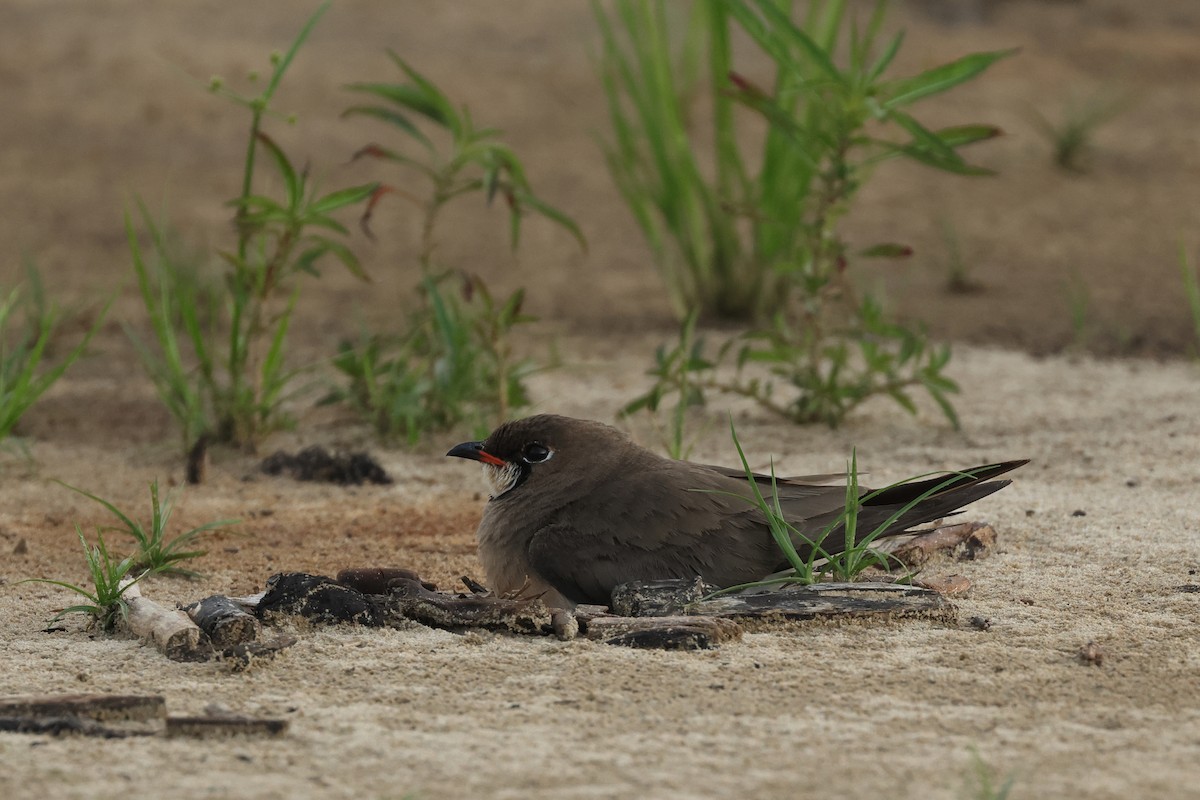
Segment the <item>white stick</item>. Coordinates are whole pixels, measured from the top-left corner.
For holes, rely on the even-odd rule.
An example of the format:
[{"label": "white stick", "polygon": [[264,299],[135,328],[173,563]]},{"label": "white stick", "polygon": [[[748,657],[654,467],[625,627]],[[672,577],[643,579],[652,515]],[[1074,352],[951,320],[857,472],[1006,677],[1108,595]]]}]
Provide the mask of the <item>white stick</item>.
[{"label": "white stick", "polygon": [[128,604],[127,628],[137,636],[152,643],[170,659],[178,661],[194,660],[204,656],[201,646],[202,632],[183,611],[167,608],[143,596],[137,583],[127,580],[121,583],[127,587],[122,595]]}]

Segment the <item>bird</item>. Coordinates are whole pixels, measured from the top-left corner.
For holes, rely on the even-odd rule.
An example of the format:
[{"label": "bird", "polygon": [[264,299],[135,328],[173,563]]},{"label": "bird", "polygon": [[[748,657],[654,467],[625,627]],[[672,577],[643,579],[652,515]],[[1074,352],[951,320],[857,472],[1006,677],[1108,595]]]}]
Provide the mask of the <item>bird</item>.
[{"label": "bird", "polygon": [[[600,422],[550,414],[542,414],[502,423],[485,440],[462,442],[446,455],[481,462],[491,492],[477,531],[478,554],[493,590],[503,596],[540,597],[548,606],[573,610],[578,604],[607,605],[613,588],[626,582],[698,577],[721,588],[752,582],[787,568],[787,562],[771,534],[768,520],[753,502],[746,471],[667,458],[640,446],[616,428]],[[1028,462],[1016,459],[903,483],[869,496],[872,490],[859,486],[858,537],[885,525],[882,537],[910,533],[913,526],[945,517],[1011,483],[995,478]],[[809,540],[834,525],[822,544],[828,553],[840,553],[846,538],[839,524],[846,504],[845,474],[777,478],[755,473],[754,478],[769,499],[773,479],[786,520]],[[803,559],[812,551],[804,537],[793,542]],[[841,478],[842,486],[828,484]]]}]

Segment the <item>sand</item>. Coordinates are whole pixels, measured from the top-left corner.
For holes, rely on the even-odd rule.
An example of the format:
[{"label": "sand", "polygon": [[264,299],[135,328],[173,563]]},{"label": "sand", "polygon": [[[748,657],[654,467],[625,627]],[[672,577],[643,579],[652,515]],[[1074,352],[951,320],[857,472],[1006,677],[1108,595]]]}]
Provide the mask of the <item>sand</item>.
[{"label": "sand", "polygon": [[[992,522],[1001,536],[996,553],[983,561],[934,564],[930,574],[964,574],[973,584],[955,623],[914,621],[807,625],[747,635],[744,642],[701,653],[643,652],[597,644],[425,630],[301,629],[298,644],[271,662],[239,675],[220,664],[174,664],[136,641],[88,634],[76,620],[56,634],[39,630],[66,593],[43,585],[5,586],[0,596],[0,693],[84,691],[163,693],[173,713],[201,713],[211,703],[239,713],[285,716],[292,729],[282,740],[99,740],[0,735],[0,794],[6,797],[115,797],[139,790],[179,797],[702,797],[875,796],[961,798],[974,773],[972,752],[1015,785],[1013,797],[1194,797],[1200,729],[1198,614],[1197,555],[1196,366],[1032,358],[1008,352],[960,348],[952,372],[965,388],[958,404],[967,428],[956,434],[928,408],[914,424],[886,405],[870,404],[844,430],[797,429],[751,414],[738,421],[743,442],[762,464],[773,453],[785,473],[839,469],[852,442],[876,483],[943,466],[1015,457],[1033,458],[1006,490],[977,504],[969,517]],[[238,464],[223,464],[227,476],[188,493],[180,514],[185,521],[274,510],[244,524],[244,535],[217,534],[200,583],[154,578],[145,591],[163,600],[188,601],[214,591],[249,591],[273,570],[383,564],[413,567],[448,584],[458,572],[480,573],[469,546],[482,480],[473,467],[425,453],[384,452],[380,459],[398,477],[395,486],[344,490],[257,476],[243,483]],[[6,582],[32,574],[82,580],[80,559],[70,553],[71,522],[99,522],[94,511],[46,478],[91,479],[123,502],[144,504],[144,482],[162,465],[149,463],[112,470],[121,460],[96,449],[39,444],[37,475],[6,475],[8,501],[0,516],[0,542],[6,550],[25,537],[29,554],[4,557]],[[582,341],[567,341],[576,369],[547,373],[536,382],[543,405],[571,413],[609,419],[621,384],[638,379],[639,362],[591,358]],[[731,462],[732,447],[716,418],[693,457]],[[1103,651],[1101,665],[1082,664],[1077,652],[1090,641]],[[967,624],[974,615],[992,621],[986,632]]]}]

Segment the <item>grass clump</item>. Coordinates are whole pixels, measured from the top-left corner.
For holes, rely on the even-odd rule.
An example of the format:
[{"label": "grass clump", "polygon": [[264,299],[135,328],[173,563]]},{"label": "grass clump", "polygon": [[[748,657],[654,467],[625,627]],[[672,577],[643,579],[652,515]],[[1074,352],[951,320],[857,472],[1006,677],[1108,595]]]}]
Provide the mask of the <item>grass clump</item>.
[{"label": "grass clump", "polygon": [[1065,102],[1057,118],[1052,120],[1034,109],[1031,114],[1035,129],[1050,144],[1053,163],[1062,170],[1075,173],[1083,173],[1088,171],[1090,159],[1094,151],[1094,140],[1099,129],[1126,111],[1130,105],[1130,100],[1126,95],[1103,89],[1083,97],[1070,99]]},{"label": "grass clump", "polygon": [[864,504],[889,490],[929,475],[915,476],[864,494],[859,489],[856,451],[852,451],[847,467],[844,509],[837,518],[811,536],[806,535],[787,519],[782,506],[773,461],[770,470],[770,493],[765,495],[760,479],[750,467],[731,420],[731,435],[750,488],[750,495],[743,498],[756,507],[766,520],[773,539],[790,568],[785,573],[754,582],[725,588],[716,594],[731,593],[753,588],[792,584],[809,585],[826,580],[845,582],[855,581],[865,570],[876,568],[886,571],[901,564],[887,552],[878,548],[876,543],[898,519],[925,500],[950,486],[969,473],[954,472],[904,504],[871,530],[861,532],[858,515]]},{"label": "grass clump", "polygon": [[62,313],[47,301],[39,272],[33,262],[26,261],[28,289],[24,294],[18,286],[0,297],[0,441],[7,439],[24,414],[82,355],[101,324],[108,310],[106,306],[95,323],[71,349],[57,358],[52,353],[63,319]]},{"label": "grass clump", "polygon": [[534,194],[520,160],[492,128],[477,128],[467,109],[457,108],[440,88],[394,53],[388,54],[406,79],[400,83],[355,83],[346,88],[369,98],[366,103],[348,108],[343,116],[370,118],[388,123],[400,135],[404,150],[369,144],[355,154],[399,165],[421,177],[428,188],[424,195],[392,187],[384,187],[411,202],[422,216],[417,304],[399,331],[363,334],[358,342],[344,342],[334,364],[346,381],[326,398],[328,402],[345,402],[371,424],[382,438],[415,441],[423,432],[468,424],[485,431],[529,402],[523,379],[537,367],[530,359],[515,356],[512,330],[534,319],[523,312],[524,292],[520,288],[507,297],[495,297],[481,278],[444,267],[436,258],[438,222],[445,207],[456,198],[482,194],[489,203],[500,196],[508,209],[511,247],[517,249],[523,218],[532,212],[559,225],[585,245],[576,222]]},{"label": "grass clump", "polygon": [[517,291],[501,303],[494,299],[481,281],[471,276],[459,276],[462,282],[424,277],[420,286],[422,307],[410,316],[407,329],[392,335],[364,332],[358,342],[343,342],[333,364],[346,382],[332,390],[323,402],[343,402],[370,424],[381,438],[414,444],[425,431],[448,429],[464,424],[483,432],[530,403],[524,379],[539,367],[532,359],[516,357],[510,334],[515,327],[534,319],[522,313],[523,291]]},{"label": "grass clump", "polygon": [[995,770],[987,764],[976,750],[972,747],[971,756],[971,773],[967,780],[963,797],[969,800],[1005,800],[1009,797],[1016,780],[1016,774],[1009,774],[999,783],[995,774]]},{"label": "grass clump", "polygon": [[[859,403],[881,394],[914,411],[909,389],[924,389],[956,425],[947,394],[957,389],[943,373],[950,351],[929,345],[923,330],[887,321],[880,303],[854,286],[852,265],[861,258],[908,256],[910,249],[894,242],[853,249],[838,228],[876,167],[889,160],[909,160],[960,176],[990,173],[965,161],[959,149],[1000,134],[992,125],[970,124],[932,130],[908,112],[914,103],[972,80],[1009,52],[976,53],[903,79],[885,77],[904,37],[879,42],[885,3],[880,2],[861,30],[840,0],[811,3],[804,21],[796,25],[778,0],[718,0],[694,4],[707,34],[714,170],[707,170],[687,121],[671,51],[665,4],[616,0],[611,16],[596,5],[604,36],[604,75],[615,139],[607,151],[611,172],[649,242],[681,317],[691,312],[750,321],[749,330],[715,353],[679,361],[690,366],[664,379],[631,406],[656,410],[664,396],[684,390],[678,375],[692,372],[688,386],[744,396],[794,422],[836,425]],[[735,23],[773,61],[776,70],[770,90],[734,70],[730,39]],[[740,107],[765,120],[766,132],[757,152],[742,151],[734,111]],[[717,378],[722,364],[735,366],[736,378]]]},{"label": "grass clump", "polygon": [[[261,93],[240,95],[215,78],[209,89],[250,112],[250,119],[240,193],[226,204],[234,210],[236,238],[231,249],[220,252],[224,267],[220,291],[208,294],[198,291],[194,273],[176,258],[161,228],[139,203],[141,222],[149,230],[153,259],[144,254],[129,213],[124,223],[138,284],[152,324],[153,344],[134,339],[160,396],[181,427],[185,451],[206,433],[215,440],[252,448],[262,436],[289,423],[280,407],[296,374],[285,366],[285,344],[303,275],[319,276],[317,266],[331,259],[365,281],[367,276],[345,240],[350,232],[333,214],[373,198],[379,186],[370,183],[327,192],[319,191],[307,168],[299,169],[263,127],[267,118],[279,116],[271,104],[289,65],[328,6],[326,2],[308,20],[286,53],[271,55],[271,72]],[[281,197],[266,194],[259,164],[264,159],[283,191]]]},{"label": "grass clump", "polygon": [[101,533],[97,531],[97,545],[89,545],[80,528],[76,525],[76,532],[82,546],[92,584],[90,588],[63,581],[41,578],[28,579],[20,582],[44,583],[62,587],[82,596],[86,602],[67,607],[59,611],[51,620],[51,625],[70,614],[79,613],[88,616],[90,624],[104,631],[113,630],[118,623],[127,617],[128,607],[123,595],[127,589],[147,574],[145,570],[137,570],[135,556],[128,556],[118,561],[108,551]]},{"label": "grass clump", "polygon": [[174,502],[170,495],[160,502],[158,481],[149,483],[151,502],[151,520],[148,526],[117,508],[114,504],[82,489],[62,483],[67,488],[100,504],[119,520],[120,525],[100,528],[99,532],[116,532],[132,537],[138,549],[131,555],[132,569],[148,573],[175,575],[192,578],[199,577],[199,573],[180,566],[181,562],[192,560],[206,554],[204,550],[187,549],[203,534],[218,528],[237,524],[238,520],[224,520],[207,523],[168,539],[167,528],[174,509]]}]

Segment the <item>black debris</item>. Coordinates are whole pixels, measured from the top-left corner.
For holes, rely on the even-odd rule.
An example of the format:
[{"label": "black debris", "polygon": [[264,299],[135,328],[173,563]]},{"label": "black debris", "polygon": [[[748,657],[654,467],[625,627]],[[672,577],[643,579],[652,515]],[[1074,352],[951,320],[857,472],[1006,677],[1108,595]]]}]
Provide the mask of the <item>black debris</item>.
[{"label": "black debris", "polygon": [[321,446],[311,446],[294,455],[279,450],[262,461],[260,468],[264,473],[272,475],[286,475],[296,480],[326,482],[341,485],[361,485],[365,483],[384,485],[391,484],[392,479],[373,457],[364,452],[331,454]]}]

